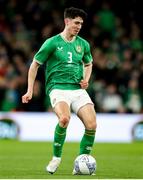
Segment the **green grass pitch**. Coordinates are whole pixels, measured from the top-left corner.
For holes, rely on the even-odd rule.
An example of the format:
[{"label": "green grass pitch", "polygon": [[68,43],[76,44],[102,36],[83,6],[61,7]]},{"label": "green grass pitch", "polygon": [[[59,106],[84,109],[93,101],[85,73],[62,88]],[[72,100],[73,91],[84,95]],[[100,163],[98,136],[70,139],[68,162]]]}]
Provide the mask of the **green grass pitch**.
[{"label": "green grass pitch", "polygon": [[76,157],[78,153],[79,147],[79,143],[71,143],[65,142],[64,148],[62,162],[59,168],[55,174],[51,175],[45,171],[45,167],[51,158],[52,152],[52,143],[46,142],[25,142],[5,140],[0,140],[0,179],[113,179],[128,179],[126,178],[133,179],[139,179],[143,178],[143,143],[136,143],[126,144],[122,143],[122,144],[117,143],[113,144],[109,143],[96,143],[92,152],[92,155],[96,157],[97,163],[97,170],[95,176],[79,176],[81,175],[76,176],[72,175],[73,162]]}]

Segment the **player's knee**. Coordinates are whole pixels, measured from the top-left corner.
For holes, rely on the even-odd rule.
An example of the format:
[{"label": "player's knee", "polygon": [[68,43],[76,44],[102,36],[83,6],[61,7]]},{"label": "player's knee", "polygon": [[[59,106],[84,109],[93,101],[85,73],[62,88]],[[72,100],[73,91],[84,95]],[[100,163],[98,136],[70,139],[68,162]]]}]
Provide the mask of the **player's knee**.
[{"label": "player's knee", "polygon": [[66,115],[60,117],[60,125],[63,127],[67,127],[69,123],[70,117],[68,116],[64,116]]},{"label": "player's knee", "polygon": [[95,130],[96,130],[97,126],[97,124],[95,120],[90,122],[87,124],[87,125],[86,129]]}]

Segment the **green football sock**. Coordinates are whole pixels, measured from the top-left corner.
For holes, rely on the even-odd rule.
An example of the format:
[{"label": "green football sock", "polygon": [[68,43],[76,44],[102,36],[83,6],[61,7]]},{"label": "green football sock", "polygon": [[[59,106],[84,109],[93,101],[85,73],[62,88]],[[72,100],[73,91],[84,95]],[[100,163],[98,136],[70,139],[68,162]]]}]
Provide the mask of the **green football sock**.
[{"label": "green football sock", "polygon": [[90,154],[91,151],[94,143],[95,135],[95,130],[89,130],[85,129],[85,132],[81,141],[80,146],[80,154]]},{"label": "green football sock", "polygon": [[66,130],[67,128],[60,127],[58,123],[55,129],[54,137],[53,152],[54,156],[59,157],[61,157],[62,152],[62,148],[65,140],[66,134]]}]

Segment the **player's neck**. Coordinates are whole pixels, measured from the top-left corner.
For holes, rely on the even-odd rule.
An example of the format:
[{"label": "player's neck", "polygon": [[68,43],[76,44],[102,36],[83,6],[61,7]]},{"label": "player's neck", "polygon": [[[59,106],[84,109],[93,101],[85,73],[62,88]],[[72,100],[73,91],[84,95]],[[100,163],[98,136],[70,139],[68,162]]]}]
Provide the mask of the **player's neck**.
[{"label": "player's neck", "polygon": [[68,42],[70,42],[74,41],[75,37],[76,36],[71,35],[65,31],[64,31],[60,33],[62,34],[61,35],[64,40]]}]

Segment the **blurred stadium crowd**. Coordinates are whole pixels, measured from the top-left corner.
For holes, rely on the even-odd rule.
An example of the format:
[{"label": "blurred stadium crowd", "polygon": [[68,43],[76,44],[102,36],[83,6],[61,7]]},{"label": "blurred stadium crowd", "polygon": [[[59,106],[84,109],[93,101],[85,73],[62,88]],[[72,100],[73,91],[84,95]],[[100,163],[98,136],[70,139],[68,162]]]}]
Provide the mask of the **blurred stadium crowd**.
[{"label": "blurred stadium crowd", "polygon": [[27,74],[29,66],[35,53],[46,39],[60,32],[64,28],[63,19],[63,11],[65,7],[73,6],[83,8],[88,14],[88,18],[80,34],[82,36],[90,42],[93,58],[93,72],[88,91],[95,104],[95,108],[97,112],[119,113],[143,113],[143,36],[142,32],[143,26],[140,5],[134,0],[114,1],[92,0],[79,0],[74,1],[58,0],[4,0],[0,0],[0,111],[51,111],[51,108],[49,98],[45,96],[44,85],[44,66],[40,66],[34,88],[34,93],[33,98],[30,103],[25,105],[21,103],[21,96],[26,92],[27,84]]}]

